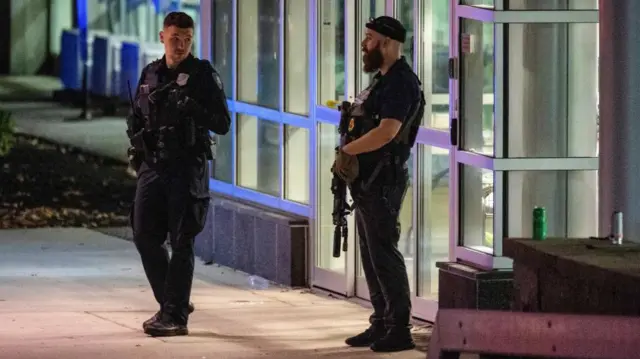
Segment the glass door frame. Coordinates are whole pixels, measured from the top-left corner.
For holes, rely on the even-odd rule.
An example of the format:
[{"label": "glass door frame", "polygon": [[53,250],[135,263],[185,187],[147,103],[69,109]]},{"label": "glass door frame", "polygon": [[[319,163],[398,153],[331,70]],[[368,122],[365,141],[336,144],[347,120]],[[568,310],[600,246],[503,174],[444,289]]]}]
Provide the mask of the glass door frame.
[{"label": "glass door frame", "polygon": [[[454,149],[451,145],[450,129],[438,129],[422,126],[418,133],[416,144],[412,150],[412,158],[413,172],[411,181],[413,186],[412,217],[412,226],[414,230],[414,239],[411,244],[414,254],[413,276],[410,277],[412,290],[411,295],[413,316],[428,321],[434,321],[438,308],[437,296],[422,297],[418,295],[422,287],[422,279],[420,271],[422,264],[421,247],[423,243],[422,233],[424,229],[419,215],[421,214],[420,199],[424,197],[422,174],[422,154],[420,150],[420,144],[437,148],[446,149],[449,153],[449,233],[449,261],[454,258],[455,242],[451,240],[454,236],[457,220],[457,210],[455,206],[457,202],[457,170],[455,166]],[[422,20],[426,11],[422,1],[414,0],[413,5],[414,50],[413,57],[413,69],[423,79],[425,71],[433,71],[424,64],[425,46],[432,46],[425,39],[425,26],[432,26]],[[369,301],[368,287],[363,276],[358,276],[360,260],[357,256],[355,265],[356,273],[356,281],[355,296],[362,299]],[[449,1],[449,58],[454,55],[456,41],[455,34],[451,31],[455,1]],[[455,93],[455,82],[449,78],[449,120],[457,113],[454,105]],[[399,0],[386,0],[386,15],[398,18]],[[424,85],[425,96],[431,96],[431,84]],[[437,271],[434,266],[430,271]],[[430,100],[427,100],[429,107]]]},{"label": "glass door frame", "polygon": [[[313,184],[312,223],[313,233],[310,245],[310,281],[312,287],[318,287],[350,298],[355,294],[356,248],[355,229],[353,215],[348,216],[349,225],[348,227],[349,233],[347,241],[348,248],[347,252],[341,252],[341,260],[345,261],[344,272],[339,272],[318,266],[319,256],[324,255],[319,241],[327,239],[321,236],[321,227],[318,223],[319,219],[319,207],[320,187],[317,181],[318,174],[324,169],[319,167],[318,148],[320,131],[319,126],[323,123],[338,126],[340,119],[339,111],[319,102],[317,94],[318,88],[318,68],[317,61],[321,38],[318,33],[322,15],[321,0],[309,0],[313,15],[310,22],[310,43],[312,47],[310,54],[312,78],[310,82],[311,90],[312,115],[315,119],[315,137],[312,141],[314,148],[312,168],[313,172]],[[350,0],[344,0],[344,39],[345,43],[344,70],[344,86],[345,92],[343,100],[351,101],[355,96],[356,75],[353,69],[357,69],[355,61],[358,48],[355,44],[355,29],[356,23],[350,19],[355,19],[356,9],[354,1]]]}]

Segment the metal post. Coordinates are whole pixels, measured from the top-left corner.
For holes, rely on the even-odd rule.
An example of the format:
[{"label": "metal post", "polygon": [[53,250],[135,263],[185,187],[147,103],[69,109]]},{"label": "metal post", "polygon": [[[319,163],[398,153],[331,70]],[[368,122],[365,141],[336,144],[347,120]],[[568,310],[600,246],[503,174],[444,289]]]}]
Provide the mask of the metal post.
[{"label": "metal post", "polygon": [[83,98],[81,114],[75,120],[92,120],[92,115],[90,107],[90,98],[88,72],[89,50],[88,19],[88,7],[87,0],[78,0],[76,4],[77,8],[78,24],[78,28],[80,32],[82,71],[82,94]]},{"label": "metal post", "polygon": [[600,83],[599,87],[600,105],[599,158],[599,188],[600,204],[599,208],[600,236],[607,236],[611,226],[611,214],[615,211],[622,211],[629,220],[625,226],[625,237],[634,242],[640,242],[640,180],[638,176],[640,172],[640,90],[640,69],[638,65],[640,58],[640,1],[634,0],[599,0],[599,31]]}]

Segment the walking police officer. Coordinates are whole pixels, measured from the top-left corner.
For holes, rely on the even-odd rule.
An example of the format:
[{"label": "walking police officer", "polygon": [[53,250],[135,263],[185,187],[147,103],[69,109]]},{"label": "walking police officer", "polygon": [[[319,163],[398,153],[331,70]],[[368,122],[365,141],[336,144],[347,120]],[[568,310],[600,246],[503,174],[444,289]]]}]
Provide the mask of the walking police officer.
[{"label": "walking police officer", "polygon": [[[209,204],[208,159],[213,159],[210,131],[224,136],[230,129],[230,117],[226,104],[226,98],[219,76],[208,61],[195,58],[190,52],[194,31],[194,23],[191,17],[182,12],[172,12],[166,16],[159,40],[164,44],[165,54],[162,58],[146,66],[142,71],[130,114],[127,119],[127,134],[130,139],[129,158],[138,175],[136,192],[131,217],[135,245],[138,249],[145,272],[161,310],[143,324],[144,332],[153,336],[187,335],[188,316],[193,310],[190,298],[194,267],[194,238],[203,229]],[[168,233],[173,255],[170,259],[164,244]]]},{"label": "walking police officer", "polygon": [[415,345],[410,333],[411,304],[410,291],[404,258],[397,246],[400,234],[398,217],[408,184],[407,162],[423,115],[425,103],[419,80],[401,53],[406,36],[406,31],[399,21],[386,15],[370,20],[366,25],[365,37],[361,44],[363,53],[364,71],[368,73],[377,72],[368,88],[357,96],[350,108],[347,138],[353,139],[337,150],[333,171],[349,184],[355,207],[355,217],[360,247],[361,258],[373,308],[369,328],[362,333],[347,339],[346,343],[353,347],[368,346],[374,351],[389,352],[413,349]]}]

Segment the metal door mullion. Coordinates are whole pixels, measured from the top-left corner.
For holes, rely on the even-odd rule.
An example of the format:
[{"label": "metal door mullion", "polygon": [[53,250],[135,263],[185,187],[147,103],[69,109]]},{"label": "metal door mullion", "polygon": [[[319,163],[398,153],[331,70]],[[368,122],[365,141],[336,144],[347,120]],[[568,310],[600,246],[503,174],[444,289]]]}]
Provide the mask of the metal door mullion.
[{"label": "metal door mullion", "polygon": [[497,10],[466,5],[456,5],[456,16],[488,23],[584,23],[598,23],[598,10],[502,10]]},{"label": "metal door mullion", "polygon": [[457,149],[455,155],[457,163],[476,168],[479,168],[493,171],[495,166],[494,161],[497,159],[481,154],[467,151],[459,149]]},{"label": "metal door mullion", "polygon": [[494,154],[496,158],[501,158],[506,155],[505,151],[506,133],[505,105],[508,100],[505,90],[507,76],[505,64],[508,62],[507,58],[508,54],[505,48],[506,38],[506,26],[502,24],[494,24],[494,97],[493,101],[494,111]]},{"label": "metal door mullion", "polygon": [[594,171],[599,169],[599,157],[577,157],[575,158],[507,158],[493,159],[493,170],[498,171]]},{"label": "metal door mullion", "polygon": [[598,23],[598,10],[539,10],[534,11],[528,10],[508,10],[506,11],[495,11],[494,18],[494,23]]}]

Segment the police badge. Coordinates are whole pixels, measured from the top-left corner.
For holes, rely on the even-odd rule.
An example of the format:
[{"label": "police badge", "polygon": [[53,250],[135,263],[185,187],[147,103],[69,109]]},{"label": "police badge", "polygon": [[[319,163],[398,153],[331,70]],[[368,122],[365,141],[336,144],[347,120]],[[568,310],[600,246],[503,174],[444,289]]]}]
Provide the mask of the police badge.
[{"label": "police badge", "polygon": [[181,87],[186,85],[189,78],[189,74],[184,73],[180,73],[177,78],[176,83]]}]

